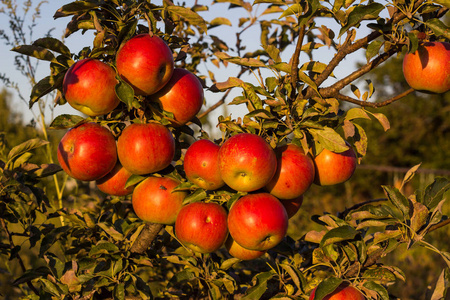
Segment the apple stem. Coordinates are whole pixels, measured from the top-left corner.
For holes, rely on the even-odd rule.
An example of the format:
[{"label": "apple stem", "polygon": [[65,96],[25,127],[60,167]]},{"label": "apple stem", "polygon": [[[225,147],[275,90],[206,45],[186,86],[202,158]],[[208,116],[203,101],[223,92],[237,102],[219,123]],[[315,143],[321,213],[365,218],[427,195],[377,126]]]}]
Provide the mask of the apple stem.
[{"label": "apple stem", "polygon": [[145,252],[150,246],[153,241],[157,236],[161,230],[162,230],[163,226],[162,224],[151,223],[147,223],[143,228],[138,237],[137,237],[130,250],[131,252],[141,254]]}]

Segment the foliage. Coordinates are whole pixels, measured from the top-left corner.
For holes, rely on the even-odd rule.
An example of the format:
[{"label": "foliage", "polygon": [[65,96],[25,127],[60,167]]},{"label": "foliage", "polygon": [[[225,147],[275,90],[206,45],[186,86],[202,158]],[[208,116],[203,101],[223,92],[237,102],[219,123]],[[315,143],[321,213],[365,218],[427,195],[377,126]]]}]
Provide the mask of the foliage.
[{"label": "foliage", "polygon": [[[134,214],[128,198],[109,197],[97,192],[85,193],[64,190],[66,182],[56,181],[58,199],[50,201],[45,187],[39,184],[44,178],[55,175],[60,169],[56,164],[34,164],[30,162],[32,152],[49,144],[46,139],[35,138],[24,142],[5,152],[0,161],[0,181],[3,264],[18,261],[22,272],[12,283],[20,288],[22,299],[122,299],[181,298],[306,299],[313,288],[318,286],[315,299],[321,299],[344,281],[350,282],[371,299],[390,299],[389,286],[406,277],[399,268],[381,263],[379,259],[400,247],[421,246],[439,254],[447,265],[430,299],[444,299],[448,289],[449,253],[438,249],[423,238],[428,234],[449,222],[442,210],[450,183],[446,178],[437,178],[425,188],[410,195],[402,193],[401,188],[382,186],[386,198],[357,204],[336,215],[326,214],[310,217],[322,230],[305,232],[301,238],[295,240],[289,236],[260,260],[246,262],[230,257],[224,249],[212,254],[197,254],[178,244],[173,227],[142,223]],[[222,104],[231,89],[239,88],[242,94],[233,98],[229,104],[246,106],[246,113],[241,120],[221,115],[217,121],[222,137],[218,143],[239,132],[251,132],[262,136],[273,148],[289,142],[298,144],[314,156],[324,148],[339,152],[347,150],[349,140],[362,160],[367,151],[367,135],[359,120],[376,120],[385,131],[391,126],[385,115],[365,108],[386,106],[413,91],[409,90],[386,100],[373,102],[374,84],[367,79],[367,92],[362,92],[353,82],[402,50],[414,51],[420,42],[415,33],[424,32],[433,40],[448,40],[448,29],[440,20],[449,8],[447,3],[418,1],[394,1],[384,5],[374,2],[308,0],[304,1],[256,0],[253,4],[245,1],[217,0],[212,4],[227,3],[229,12],[245,12],[249,17],[240,17],[234,50],[219,37],[208,33],[212,28],[229,26],[231,21],[223,17],[207,20],[200,16],[209,6],[199,4],[189,7],[165,1],[160,6],[144,1],[117,0],[109,1],[74,1],[55,12],[54,18],[71,17],[64,37],[69,38],[77,32],[94,32],[93,45],[73,54],[63,41],[46,36],[27,44],[16,45],[13,50],[21,55],[49,62],[50,74],[33,85],[29,103],[30,108],[50,93],[56,93],[56,105],[65,105],[62,84],[65,73],[73,63],[86,57],[96,58],[114,66],[115,54],[122,44],[137,33],[150,32],[163,38],[173,50],[176,64],[198,74],[209,91],[223,95]],[[136,95],[126,82],[120,78],[115,90],[122,103],[108,115],[92,118],[67,115],[56,116],[49,128],[67,129],[85,122],[97,122],[110,128],[117,137],[127,123],[156,121],[170,128],[177,141],[175,164],[159,173],[182,180],[178,188],[191,192],[185,202],[202,201],[218,202],[227,208],[242,195],[226,188],[211,192],[200,189],[185,179],[182,166],[183,152],[192,140],[209,137],[198,118],[190,125],[171,127],[170,113]],[[365,48],[367,63],[328,86],[323,86],[347,56]],[[223,82],[217,82],[212,71],[206,75],[199,72],[200,66],[205,63],[221,68],[237,64],[239,73]],[[261,49],[248,53],[241,33],[258,25],[261,33]],[[328,63],[313,60],[315,52],[323,46],[336,53]],[[24,242],[33,252],[36,261],[30,266],[23,264]],[[360,39],[356,35],[363,23],[372,31]],[[411,180],[417,170],[417,165],[406,174],[401,186]],[[243,74],[253,74],[257,83],[244,80]],[[129,185],[137,184],[144,176],[130,178]],[[342,102],[357,104],[348,110]],[[350,87],[353,97],[343,92],[346,87]],[[263,12],[258,14],[257,6],[263,7]]]}]

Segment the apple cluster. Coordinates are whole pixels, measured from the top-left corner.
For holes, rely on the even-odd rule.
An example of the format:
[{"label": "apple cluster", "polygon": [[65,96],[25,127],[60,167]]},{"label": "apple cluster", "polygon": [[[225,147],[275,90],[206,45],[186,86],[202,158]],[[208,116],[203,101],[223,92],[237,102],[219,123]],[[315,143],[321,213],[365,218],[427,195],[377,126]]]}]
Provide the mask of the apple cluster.
[{"label": "apple cluster", "polygon": [[[102,192],[115,196],[131,195],[133,209],[137,216],[145,222],[169,225],[174,225],[176,237],[184,246],[201,253],[211,253],[225,245],[231,255],[244,260],[257,258],[281,242],[286,234],[289,220],[299,209],[303,201],[303,195],[313,183],[320,185],[332,185],[344,182],[351,177],[356,167],[356,156],[352,148],[342,153],[337,153],[324,149],[314,158],[301,147],[293,143],[285,144],[273,149],[262,136],[252,133],[238,133],[217,144],[207,139],[201,139],[192,143],[184,153],[183,169],[186,179],[199,188],[211,193],[221,189],[230,189],[241,196],[225,206],[223,202],[201,201],[185,204],[189,191],[178,188],[182,182],[174,177],[158,174],[173,163],[177,144],[170,128],[154,120],[139,122],[128,122],[116,139],[110,129],[95,122],[84,123],[69,130],[62,139],[58,147],[58,160],[65,173],[78,180],[94,181]],[[163,111],[171,112],[170,126],[179,127],[193,119],[202,106],[204,94],[202,84],[194,74],[182,68],[175,68],[171,48],[157,35],[139,34],[128,40],[117,52],[115,68],[99,60],[86,58],[74,63],[64,76],[63,95],[71,106],[92,117],[107,114],[116,108],[120,102],[114,90],[121,79],[133,89],[135,95],[140,96],[146,101],[157,102]],[[132,175],[143,176],[142,180],[136,185],[128,184]]]}]

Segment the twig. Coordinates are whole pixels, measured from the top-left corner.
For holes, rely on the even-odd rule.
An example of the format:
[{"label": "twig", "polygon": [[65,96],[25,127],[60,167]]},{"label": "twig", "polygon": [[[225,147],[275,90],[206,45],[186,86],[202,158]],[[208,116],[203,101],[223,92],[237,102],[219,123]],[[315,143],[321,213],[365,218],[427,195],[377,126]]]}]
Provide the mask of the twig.
[{"label": "twig", "polygon": [[351,97],[340,94],[337,94],[335,98],[344,101],[359,105],[365,107],[379,108],[380,107],[386,106],[392,103],[401,99],[416,90],[411,88],[389,99],[385,100],[381,102],[371,102],[358,100]]},{"label": "twig", "polygon": [[450,224],[450,219],[447,219],[431,226],[430,227],[428,231],[428,233],[443,227],[449,224]]},{"label": "twig", "polygon": [[305,33],[305,31],[306,25],[302,25],[300,29],[296,46],[295,51],[292,57],[291,74],[291,85],[292,89],[290,97],[293,101],[295,94],[298,78],[298,72],[299,72],[298,68],[301,50]]}]

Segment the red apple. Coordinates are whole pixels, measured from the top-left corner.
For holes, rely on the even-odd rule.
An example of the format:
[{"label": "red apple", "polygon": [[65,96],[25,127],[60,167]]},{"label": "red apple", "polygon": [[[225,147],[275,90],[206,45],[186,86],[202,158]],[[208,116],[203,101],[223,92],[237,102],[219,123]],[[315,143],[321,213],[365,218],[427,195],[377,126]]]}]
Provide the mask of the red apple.
[{"label": "red apple", "polygon": [[126,188],[126,183],[128,179],[132,176],[132,173],[130,172],[121,165],[119,161],[117,161],[116,166],[106,175],[96,181],[96,185],[100,191],[107,194],[115,196],[125,196],[130,194],[134,191],[134,186],[130,186]]},{"label": "red apple", "polygon": [[255,194],[249,194],[239,199],[232,205],[228,215],[228,226],[230,234],[235,241],[240,245],[245,248],[252,250],[264,251],[274,247],[283,239],[286,233],[288,225],[288,215],[282,203],[275,197],[268,193],[259,193]]},{"label": "red apple", "polygon": [[127,41],[118,51],[116,57],[116,65],[118,73],[126,82],[132,86],[136,95],[149,95],[154,93],[161,89],[171,78],[174,68],[174,64],[172,51],[163,39],[155,35],[145,34],[139,34]]},{"label": "red apple", "polygon": [[233,136],[224,142],[219,151],[219,166],[221,177],[228,186],[237,191],[247,192],[254,191],[264,187],[271,180],[275,173],[277,168],[277,159],[274,151],[264,139],[257,135],[249,133],[241,133]]},{"label": "red apple", "polygon": [[303,202],[303,195],[293,199],[279,199],[280,201],[283,205],[286,210],[287,214],[289,219],[293,217],[299,210]]},{"label": "red apple", "polygon": [[225,245],[230,255],[241,260],[252,260],[260,257],[266,253],[267,251],[250,250],[245,248],[241,246],[229,235],[226,241]]},{"label": "red apple", "polygon": [[302,195],[310,187],[314,180],[315,173],[313,160],[309,155],[305,154],[302,148],[294,144],[290,144],[277,148],[275,151],[277,155],[277,170],[273,178],[265,187],[268,192],[280,199],[295,199]]},{"label": "red apple", "polygon": [[117,161],[117,153],[116,142],[114,137],[110,130],[96,123],[85,123],[69,130],[63,137],[58,145],[57,156],[59,162],[63,170],[70,176],[76,179],[84,181],[90,181],[99,179],[109,173],[114,167]]},{"label": "red apple", "polygon": [[443,93],[450,90],[450,43],[444,42],[426,42],[419,46],[418,50],[413,53],[407,53],[404,58],[403,63],[403,74],[408,84],[414,89],[419,91],[435,93]]},{"label": "red apple", "polygon": [[[360,291],[353,287],[346,284],[342,284],[344,285],[339,286],[336,290],[321,299],[323,300],[365,300],[364,296]],[[317,287],[312,291],[312,292],[309,299],[314,300],[315,294]]]},{"label": "red apple", "polygon": [[140,219],[146,222],[161,224],[171,224],[175,223],[177,216],[183,205],[183,201],[187,195],[187,192],[183,191],[173,191],[180,184],[177,180],[167,177],[157,177],[151,176],[139,183],[135,188],[132,194],[132,205],[135,213]]},{"label": "red apple", "polygon": [[349,149],[341,153],[336,153],[324,148],[314,159],[315,169],[315,178],[314,183],[322,186],[333,185],[345,182],[352,176],[356,168],[357,163],[357,159],[354,150],[350,147]]},{"label": "red apple", "polygon": [[118,82],[115,77],[116,73],[112,67],[107,64],[95,59],[87,58],[73,64],[66,73],[64,77],[62,90],[65,99],[72,107],[89,116],[96,116],[106,114],[116,108],[120,101],[115,92],[115,86]]},{"label": "red apple", "polygon": [[124,168],[134,174],[141,175],[157,172],[169,166],[175,154],[175,141],[170,131],[164,126],[158,123],[146,123],[148,124],[133,123],[124,129],[118,139],[117,147],[119,160]]},{"label": "red apple", "polygon": [[178,126],[183,125],[195,117],[202,107],[204,96],[203,86],[198,78],[188,70],[180,68],[176,68],[174,71],[172,76],[168,83],[160,90],[156,94],[151,95],[150,99],[160,104],[163,110],[173,113],[174,117],[171,124]]},{"label": "red apple", "polygon": [[210,253],[219,249],[224,243],[228,235],[227,220],[227,212],[223,207],[216,203],[194,202],[183,207],[180,211],[176,220],[175,227],[175,234],[180,242],[187,247],[197,252],[204,253]]},{"label": "red apple", "polygon": [[184,161],[184,169],[187,179],[201,188],[208,190],[214,190],[221,187],[225,184],[220,175],[218,159],[218,154],[221,147],[209,140],[203,139],[204,140],[199,140],[190,145],[185,154]]}]

